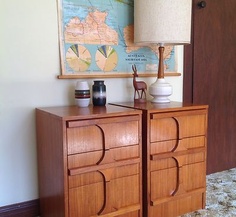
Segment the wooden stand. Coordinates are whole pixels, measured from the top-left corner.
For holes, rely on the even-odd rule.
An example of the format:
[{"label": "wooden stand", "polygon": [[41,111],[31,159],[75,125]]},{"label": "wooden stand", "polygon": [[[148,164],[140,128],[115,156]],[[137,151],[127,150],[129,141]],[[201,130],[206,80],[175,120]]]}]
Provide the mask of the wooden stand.
[{"label": "wooden stand", "polygon": [[114,105],[142,110],[143,114],[142,132],[143,150],[143,162],[142,166],[143,174],[143,208],[145,217],[175,217],[196,210],[201,209],[205,207],[206,188],[206,156],[207,118],[208,106],[203,105],[199,106],[187,105],[177,102],[172,102],[165,104],[157,104],[149,102],[143,103],[123,102],[125,103],[111,103]]},{"label": "wooden stand", "polygon": [[47,108],[36,109],[37,133],[38,159],[39,181],[40,211],[40,215],[44,217],[50,216],[57,217],[90,217],[94,216],[109,217],[113,216],[132,217],[142,217],[142,186],[141,159],[142,155],[141,144],[141,111],[113,106],[93,107],[79,108],[75,106]]}]

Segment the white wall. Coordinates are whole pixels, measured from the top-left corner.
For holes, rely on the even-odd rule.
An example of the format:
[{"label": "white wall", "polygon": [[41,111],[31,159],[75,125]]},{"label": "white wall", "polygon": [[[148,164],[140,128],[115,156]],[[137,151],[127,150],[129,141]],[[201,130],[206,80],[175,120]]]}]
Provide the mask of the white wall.
[{"label": "white wall", "polygon": [[[57,20],[57,9],[56,0],[0,0],[0,206],[31,200],[38,198],[35,127],[35,122],[34,111],[35,107],[69,105],[74,104],[73,96],[74,87],[76,80],[59,80],[55,77],[60,73]],[[133,96],[133,88],[131,79],[105,79],[105,83],[107,87],[107,102],[117,101],[132,100]],[[171,97],[172,100],[182,101],[182,76],[166,78],[174,86],[174,93]],[[179,72],[182,72],[182,49],[179,49]],[[149,84],[154,81],[154,78],[148,78],[144,80]],[[89,84],[92,85],[92,79]]]}]

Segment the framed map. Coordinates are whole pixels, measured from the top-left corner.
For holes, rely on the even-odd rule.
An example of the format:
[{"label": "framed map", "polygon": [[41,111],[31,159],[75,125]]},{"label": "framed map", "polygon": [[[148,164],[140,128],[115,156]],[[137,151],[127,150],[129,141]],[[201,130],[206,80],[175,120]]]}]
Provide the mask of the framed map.
[{"label": "framed map", "polygon": [[[136,64],[137,69],[140,76],[156,76],[158,65],[158,46],[143,47],[135,45],[133,41],[134,19],[133,15],[134,7],[134,0],[58,0],[58,16],[59,32],[60,48],[61,66],[62,72],[59,78],[118,77],[132,77],[132,65]],[[176,59],[175,48],[171,46],[166,46],[164,54],[164,63],[166,73],[170,75],[179,75],[175,73]]]}]

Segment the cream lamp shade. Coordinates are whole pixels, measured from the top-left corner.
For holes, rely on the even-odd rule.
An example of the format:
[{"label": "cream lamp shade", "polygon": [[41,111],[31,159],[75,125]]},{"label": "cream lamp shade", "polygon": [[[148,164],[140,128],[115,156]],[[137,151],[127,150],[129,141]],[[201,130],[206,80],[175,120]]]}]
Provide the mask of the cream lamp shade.
[{"label": "cream lamp shade", "polygon": [[174,45],[181,45],[190,43],[191,22],[192,0],[134,0],[134,43],[150,44],[157,43],[155,44]]},{"label": "cream lamp shade", "polygon": [[172,86],[167,83],[164,78],[164,62],[163,58],[164,48],[165,45],[182,45],[190,43],[191,33],[191,20],[192,4],[192,0],[134,0],[134,43],[140,46],[146,46],[159,45],[159,64],[158,68],[157,79],[155,83],[150,86],[149,91],[150,95],[155,98],[151,102],[158,103],[167,103],[171,101],[167,98],[172,94]]}]

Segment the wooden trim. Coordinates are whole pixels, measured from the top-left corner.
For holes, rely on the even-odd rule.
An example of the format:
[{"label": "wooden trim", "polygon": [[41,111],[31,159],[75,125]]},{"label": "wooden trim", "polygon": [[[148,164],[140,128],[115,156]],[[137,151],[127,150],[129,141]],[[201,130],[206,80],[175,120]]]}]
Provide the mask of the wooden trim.
[{"label": "wooden trim", "polygon": [[[173,197],[174,196],[171,196],[164,198],[151,201],[151,206],[155,206],[160,204],[165,203],[171,200],[171,201],[175,201],[180,199],[183,198],[187,198],[189,196],[194,196],[194,194],[202,193],[203,195],[205,192],[205,187],[203,187],[196,189],[185,193],[183,194],[177,195]],[[204,203],[202,207],[203,209],[204,205]]]},{"label": "wooden trim", "polygon": [[194,6],[195,8],[194,0],[192,0],[192,16],[191,35],[191,44],[189,45],[184,46],[184,58],[183,77],[183,102],[186,103],[193,103],[193,79],[194,81],[193,74],[193,69],[194,59],[193,61],[194,55]]},{"label": "wooden trim", "polygon": [[8,205],[6,206],[0,207],[0,217],[36,217],[40,215],[39,206],[39,199],[35,199],[37,200],[33,200],[20,203]]},{"label": "wooden trim", "polygon": [[193,47],[192,45],[188,45],[184,47],[184,67],[183,72],[184,70],[183,77],[183,102],[186,103],[193,103],[193,62],[192,64],[193,56]]},{"label": "wooden trim", "polygon": [[[132,73],[128,73],[112,74],[106,73],[108,74],[88,75],[77,75],[79,74],[71,75],[58,75],[57,78],[60,79],[71,79],[88,78],[121,78],[129,78],[133,77]],[[139,77],[155,77],[158,76],[154,73],[138,73]],[[181,76],[181,73],[177,72],[166,72],[165,75],[165,77],[180,76]]]}]

